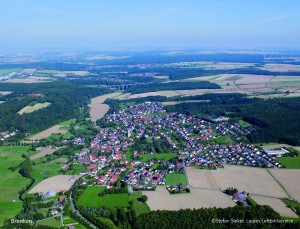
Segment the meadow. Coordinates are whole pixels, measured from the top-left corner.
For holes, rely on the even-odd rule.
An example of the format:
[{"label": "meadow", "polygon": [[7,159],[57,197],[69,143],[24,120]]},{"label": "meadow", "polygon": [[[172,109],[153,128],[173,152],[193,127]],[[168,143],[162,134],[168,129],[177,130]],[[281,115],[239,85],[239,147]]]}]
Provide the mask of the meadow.
[{"label": "meadow", "polygon": [[128,194],[129,193],[111,194],[106,194],[105,196],[101,197],[100,198],[98,194],[102,192],[105,188],[104,186],[89,186],[79,198],[78,203],[78,205],[80,205],[88,207],[99,207],[120,208],[124,208],[129,206],[129,201],[133,200],[133,207],[136,211],[138,215],[139,214],[149,212],[149,209],[146,203],[142,203],[138,201],[138,198],[142,196],[142,194],[140,193]]},{"label": "meadow", "polygon": [[167,154],[169,153],[163,153],[161,154],[148,154],[140,155],[141,160],[144,162],[146,162],[153,158],[157,159],[158,160],[163,160],[161,159],[169,160],[177,156],[177,154],[173,153]]},{"label": "meadow", "polygon": [[24,113],[30,113],[38,110],[41,109],[48,107],[48,106],[52,104],[48,102],[44,102],[46,103],[37,103],[32,106],[29,105],[21,109],[18,113],[18,114],[22,115]]},{"label": "meadow", "polygon": [[187,185],[187,183],[186,179],[185,174],[182,174],[179,173],[175,174],[167,174],[166,177],[166,185],[177,185],[181,184],[183,185]]},{"label": "meadow", "polygon": [[12,171],[8,168],[12,167],[17,166],[26,159],[22,158],[22,153],[30,156],[37,152],[29,151],[30,147],[28,146],[6,146],[4,147],[0,147],[0,226],[2,225],[5,218],[11,218],[21,211],[22,205],[18,199],[19,195],[18,192],[23,188],[30,183],[30,180],[23,177],[16,171]]},{"label": "meadow", "polygon": [[284,157],[276,158],[276,161],[285,166],[286,168],[291,169],[300,169],[300,156],[296,156],[298,157]]}]

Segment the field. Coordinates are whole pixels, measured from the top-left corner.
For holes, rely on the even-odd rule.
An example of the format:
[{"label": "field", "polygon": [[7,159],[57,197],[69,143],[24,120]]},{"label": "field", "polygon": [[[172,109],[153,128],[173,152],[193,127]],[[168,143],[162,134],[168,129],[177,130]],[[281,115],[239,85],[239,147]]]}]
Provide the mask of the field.
[{"label": "field", "polygon": [[120,208],[129,206],[129,201],[132,200],[134,201],[133,207],[136,211],[139,214],[144,213],[149,211],[148,205],[144,203],[140,203],[137,199],[137,198],[141,197],[142,193],[129,194],[125,193],[117,194],[108,194],[103,197],[99,197],[98,194],[104,190],[106,188],[103,186],[90,186],[84,191],[83,195],[79,197],[78,204],[79,205],[81,205],[89,207],[108,207],[113,208],[120,207]]},{"label": "field", "polygon": [[51,191],[56,191],[58,192],[65,189],[68,190],[69,190],[74,183],[76,181],[70,181],[71,175],[59,175],[49,178],[46,179],[42,181],[29,191],[29,193],[35,193]]},{"label": "field", "polygon": [[56,150],[57,149],[46,148],[44,149],[39,153],[35,155],[30,157],[31,160],[33,160],[44,156],[47,155],[53,154]]},{"label": "field", "polygon": [[300,201],[300,186],[299,184],[300,170],[294,169],[282,169],[278,170],[272,169],[270,171],[275,178],[283,185],[288,192],[291,197],[298,201]]},{"label": "field", "polygon": [[38,103],[32,106],[27,106],[21,109],[18,113],[18,114],[22,115],[24,113],[30,113],[38,110],[44,108],[48,107],[51,103],[47,102],[43,103]]},{"label": "field", "polygon": [[181,184],[183,185],[187,185],[187,183],[186,179],[185,174],[167,174],[166,177],[166,185],[177,185]]},{"label": "field", "polygon": [[63,125],[56,125],[52,127],[35,135],[30,137],[29,140],[30,141],[38,141],[42,139],[46,138],[52,135],[53,134],[60,134],[64,135],[67,131],[64,127]]},{"label": "field", "polygon": [[47,218],[49,219],[42,220],[37,222],[37,226],[38,225],[50,226],[56,228],[61,228],[62,224],[61,226],[61,221],[60,217],[59,219],[51,218]]},{"label": "field", "polygon": [[63,77],[67,76],[69,74],[79,76],[84,76],[90,74],[88,71],[67,71],[51,70],[38,70],[37,73],[41,74],[45,74],[49,75],[49,74],[54,76]]},{"label": "field", "polygon": [[54,80],[48,77],[29,76],[28,78],[20,78],[10,79],[3,82],[4,83],[40,83],[51,82]]},{"label": "field", "polygon": [[0,227],[2,226],[5,219],[9,219],[14,218],[14,216],[18,214],[22,209],[22,203],[18,202],[14,203],[12,202],[0,202]]},{"label": "field", "polygon": [[286,193],[268,172],[266,169],[238,166],[225,166],[225,169],[209,170],[204,170],[192,168],[188,168],[186,169],[190,185],[194,187],[213,189],[217,190],[220,189],[224,190],[229,187],[234,187],[241,191],[245,191],[251,194],[255,194],[259,195],[272,197],[283,198],[287,197]]},{"label": "field", "polygon": [[15,68],[13,69],[0,69],[0,76],[10,73],[15,72],[19,72],[23,70],[19,68]]},{"label": "field", "polygon": [[173,153],[171,154],[166,153],[164,154],[148,154],[140,155],[140,157],[143,162],[147,162],[151,159],[154,158],[158,160],[159,160],[163,159],[168,160],[177,156],[178,155]]},{"label": "field", "polygon": [[296,157],[284,157],[276,158],[276,162],[277,161],[281,164],[285,166],[286,168],[291,169],[300,169],[300,156]]},{"label": "field", "polygon": [[17,171],[13,171],[9,170],[9,167],[17,166],[25,159],[21,156],[23,153],[29,156],[33,153],[31,152],[26,152],[31,148],[27,146],[7,146],[3,147],[0,147],[0,227],[3,223],[4,218],[11,218],[15,216],[22,209],[22,205],[17,197],[19,196],[18,192],[28,184],[30,183],[30,180],[23,177]]},{"label": "field", "polygon": [[171,211],[183,209],[193,209],[217,207],[220,208],[232,207],[236,205],[235,204],[230,197],[224,194],[218,190],[212,190],[196,188],[192,187],[190,188],[191,192],[186,194],[176,194],[172,195],[167,191],[165,187],[161,186],[157,186],[156,191],[143,191],[142,193],[148,196],[148,200],[147,203],[151,210],[171,210]]},{"label": "field", "polygon": [[286,205],[280,199],[267,197],[257,196],[254,195],[250,197],[258,204],[261,205],[268,205],[270,206],[277,212],[282,216],[294,218],[298,218],[297,214],[293,212],[290,208],[286,207]]},{"label": "field", "polygon": [[261,69],[267,70],[273,72],[300,72],[300,67],[299,65],[287,64],[265,64],[263,68]]},{"label": "field", "polygon": [[279,148],[287,147],[287,148],[291,147],[297,150],[300,150],[300,146],[293,146],[286,144],[279,144],[269,143],[271,144],[266,144],[263,146],[261,147],[265,150],[269,150]]},{"label": "field", "polygon": [[105,100],[119,95],[121,93],[110,93],[112,94],[108,94],[96,97],[92,99],[90,105],[89,103],[91,120],[94,122],[101,118],[106,114],[109,109],[109,106],[106,104],[104,104]]}]

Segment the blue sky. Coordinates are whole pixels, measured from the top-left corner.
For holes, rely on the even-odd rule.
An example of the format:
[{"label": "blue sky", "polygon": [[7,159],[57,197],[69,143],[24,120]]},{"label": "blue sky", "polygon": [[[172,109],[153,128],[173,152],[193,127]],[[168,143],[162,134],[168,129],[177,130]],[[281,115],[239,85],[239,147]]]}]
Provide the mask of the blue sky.
[{"label": "blue sky", "polygon": [[155,0],[149,1],[137,0],[24,0],[0,0],[0,51],[9,49],[55,50],[116,49],[176,48],[300,48],[300,0],[253,0],[249,1],[239,0]]}]

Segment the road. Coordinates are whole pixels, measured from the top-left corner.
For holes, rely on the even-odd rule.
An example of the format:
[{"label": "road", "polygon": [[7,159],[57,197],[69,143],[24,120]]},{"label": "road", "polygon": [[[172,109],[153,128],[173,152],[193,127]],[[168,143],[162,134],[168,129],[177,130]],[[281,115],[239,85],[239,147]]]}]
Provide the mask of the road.
[{"label": "road", "polygon": [[84,221],[89,224],[90,227],[94,229],[95,229],[99,228],[93,224],[83,216],[80,213],[76,208],[75,204],[74,203],[72,195],[73,193],[72,191],[71,194],[69,196],[69,200],[71,205],[72,211]]}]

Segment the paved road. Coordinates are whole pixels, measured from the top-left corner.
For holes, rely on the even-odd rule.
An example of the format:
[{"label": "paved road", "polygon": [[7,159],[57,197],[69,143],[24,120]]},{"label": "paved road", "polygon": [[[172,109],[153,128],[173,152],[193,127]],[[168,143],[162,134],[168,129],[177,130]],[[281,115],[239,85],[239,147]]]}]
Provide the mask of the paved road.
[{"label": "paved road", "polygon": [[72,192],[69,197],[70,202],[72,210],[72,211],[84,221],[88,223],[91,228],[95,229],[99,228],[98,227],[94,225],[88,220],[83,216],[80,213],[76,208],[76,206],[74,204],[73,198],[72,196],[73,192]]}]

